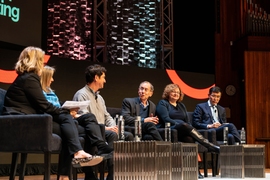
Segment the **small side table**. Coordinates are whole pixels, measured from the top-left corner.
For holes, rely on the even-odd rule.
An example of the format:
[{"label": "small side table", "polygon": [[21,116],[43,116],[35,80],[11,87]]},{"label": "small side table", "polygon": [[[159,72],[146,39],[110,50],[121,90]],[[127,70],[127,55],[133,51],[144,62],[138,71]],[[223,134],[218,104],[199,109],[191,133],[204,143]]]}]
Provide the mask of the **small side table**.
[{"label": "small side table", "polygon": [[172,179],[170,180],[188,180],[197,179],[198,177],[198,145],[195,143],[183,143],[177,142],[179,143],[172,143]]},{"label": "small side table", "polygon": [[162,141],[142,141],[138,142],[130,141],[123,142],[117,141],[119,142],[114,142],[114,180],[131,180],[129,179],[138,180],[192,180],[198,178],[198,145],[194,143],[174,143]]},{"label": "small side table", "polygon": [[123,142],[119,141],[114,143],[114,180],[128,180],[132,179],[149,180],[160,180],[171,179],[171,143],[163,141],[143,141],[139,142],[131,141],[125,141]]},{"label": "small side table", "polygon": [[221,178],[227,177],[232,178],[257,177],[259,177],[264,178],[265,176],[265,159],[264,161],[265,155],[265,145],[253,145],[249,144],[251,145],[221,145],[220,148],[220,166]]}]

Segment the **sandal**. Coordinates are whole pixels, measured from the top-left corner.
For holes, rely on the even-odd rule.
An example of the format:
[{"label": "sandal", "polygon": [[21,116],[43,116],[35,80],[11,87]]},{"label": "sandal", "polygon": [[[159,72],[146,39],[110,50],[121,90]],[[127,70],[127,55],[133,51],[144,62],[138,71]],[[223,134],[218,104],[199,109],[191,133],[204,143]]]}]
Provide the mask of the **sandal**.
[{"label": "sandal", "polygon": [[103,161],[103,157],[101,156],[91,156],[93,157],[83,158],[74,158],[72,159],[72,163],[73,167],[80,168],[78,167],[90,166],[94,166],[102,162]]}]

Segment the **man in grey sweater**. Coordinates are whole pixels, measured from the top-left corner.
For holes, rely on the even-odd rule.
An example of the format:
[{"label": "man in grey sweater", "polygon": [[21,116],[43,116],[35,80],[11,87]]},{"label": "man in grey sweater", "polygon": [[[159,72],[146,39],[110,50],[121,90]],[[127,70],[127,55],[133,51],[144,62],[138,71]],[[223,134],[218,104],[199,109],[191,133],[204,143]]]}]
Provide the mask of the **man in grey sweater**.
[{"label": "man in grey sweater", "polygon": [[[105,137],[107,142],[109,146],[113,148],[113,142],[118,140],[118,128],[113,118],[107,111],[104,99],[103,98],[99,93],[99,90],[103,88],[104,87],[104,83],[106,83],[105,75],[106,71],[105,67],[95,64],[87,67],[85,72],[86,84],[85,86],[76,92],[73,98],[73,100],[78,101],[84,101],[89,100],[90,102],[88,107],[79,111],[78,114],[93,113],[96,117],[98,123],[106,125],[105,126]],[[111,159],[108,164],[109,173],[106,179],[108,180],[112,180],[113,178],[113,163]],[[134,139],[133,134],[129,132],[125,132],[125,141],[131,141]]]}]

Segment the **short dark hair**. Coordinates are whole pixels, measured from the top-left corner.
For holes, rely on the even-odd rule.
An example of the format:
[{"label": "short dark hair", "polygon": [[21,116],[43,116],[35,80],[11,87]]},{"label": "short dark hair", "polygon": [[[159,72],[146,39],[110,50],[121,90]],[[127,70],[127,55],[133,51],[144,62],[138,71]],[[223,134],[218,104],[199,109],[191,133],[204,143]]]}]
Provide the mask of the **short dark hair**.
[{"label": "short dark hair", "polygon": [[214,86],[209,89],[209,94],[212,94],[213,92],[216,93],[220,93],[218,92],[222,93],[222,92],[221,88],[217,86]]},{"label": "short dark hair", "polygon": [[92,83],[94,80],[96,74],[99,78],[103,73],[106,73],[107,69],[106,71],[105,67],[102,66],[97,64],[93,64],[95,65],[91,65],[86,68],[85,73],[85,77],[86,83]]}]

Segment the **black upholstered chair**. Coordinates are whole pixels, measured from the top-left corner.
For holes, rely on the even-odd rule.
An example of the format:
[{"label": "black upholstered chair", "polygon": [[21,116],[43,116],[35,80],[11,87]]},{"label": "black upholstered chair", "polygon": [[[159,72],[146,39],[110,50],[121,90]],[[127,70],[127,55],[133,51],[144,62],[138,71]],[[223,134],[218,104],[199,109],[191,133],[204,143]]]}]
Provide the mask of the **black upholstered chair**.
[{"label": "black upholstered chair", "polygon": [[[18,158],[21,153],[21,159],[19,173],[19,179],[23,180],[25,173],[27,158],[28,153],[38,154],[44,154],[44,180],[50,180],[51,170],[51,154],[59,154],[59,160],[65,156],[61,153],[62,147],[62,142],[60,125],[54,122],[51,115],[45,114],[19,115],[1,115],[3,107],[6,90],[0,88],[0,130],[1,134],[0,139],[0,152],[8,152],[12,153],[12,159],[10,171],[10,180],[14,180],[16,174]],[[83,147],[91,147],[87,151],[94,155],[97,150],[96,147],[89,145],[90,146],[85,146],[85,143],[91,143],[85,140],[86,136],[84,128],[78,125],[79,139]],[[104,180],[104,162],[96,166],[100,174],[100,180]],[[77,169],[73,168],[70,175],[70,179],[72,179],[72,171],[73,173],[73,180],[77,180]],[[102,125],[100,125],[101,131],[105,137],[105,127]]]},{"label": "black upholstered chair", "polygon": [[[10,180],[14,180],[16,173],[17,162],[19,154],[21,154],[21,163],[19,177],[20,180],[24,179],[24,174],[27,158],[27,153],[40,153],[44,154],[44,180],[50,180],[51,156],[52,153],[60,153],[62,145],[62,140],[60,136],[53,133],[53,125],[52,116],[45,114],[37,114],[33,115],[0,115],[0,129],[1,134],[0,139],[0,152],[12,152],[12,162],[11,167]],[[0,114],[2,113],[4,98],[6,91],[0,88]]]}]

